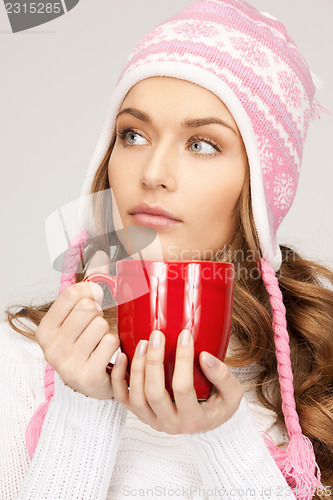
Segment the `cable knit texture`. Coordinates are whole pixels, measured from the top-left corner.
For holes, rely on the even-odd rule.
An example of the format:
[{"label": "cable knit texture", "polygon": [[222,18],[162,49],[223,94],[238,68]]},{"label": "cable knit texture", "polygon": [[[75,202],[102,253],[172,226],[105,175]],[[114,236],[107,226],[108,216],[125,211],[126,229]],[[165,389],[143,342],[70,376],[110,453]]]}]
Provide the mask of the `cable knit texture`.
[{"label": "cable knit texture", "polygon": [[[0,448],[0,498],[24,500],[80,500],[117,500],[139,496],[141,489],[148,498],[165,498],[210,499],[215,488],[225,491],[224,498],[244,497],[244,491],[252,492],[251,498],[295,498],[264,443],[259,431],[266,431],[278,445],[286,442],[288,438],[281,423],[277,421],[275,413],[260,406],[256,398],[252,380],[259,368],[255,365],[242,369],[231,369],[243,386],[245,395],[238,410],[230,420],[216,429],[204,433],[173,436],[150,428],[115,400],[99,400],[87,397],[67,387],[55,372],[55,391],[45,418],[37,447],[30,463],[24,437],[25,429],[30,418],[44,398],[44,375],[46,363],[40,345],[14,331],[4,321],[0,326],[1,357],[0,368],[1,441]],[[233,348],[231,341],[228,351]]]}]

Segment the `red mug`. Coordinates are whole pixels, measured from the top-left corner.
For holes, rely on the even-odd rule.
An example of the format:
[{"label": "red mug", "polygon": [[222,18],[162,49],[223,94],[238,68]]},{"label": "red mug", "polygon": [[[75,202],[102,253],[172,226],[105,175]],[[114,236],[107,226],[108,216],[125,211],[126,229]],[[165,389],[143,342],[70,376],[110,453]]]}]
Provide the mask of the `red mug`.
[{"label": "red mug", "polygon": [[199,353],[204,350],[212,354],[222,361],[224,360],[229,342],[231,326],[234,282],[234,265],[229,263],[210,261],[164,260],[117,260],[115,276],[104,274],[93,274],[85,278],[84,281],[103,283],[109,287],[117,306],[117,326],[121,349],[128,357],[127,380],[129,381],[131,364],[137,343],[142,339],[148,340],[152,330],[160,330],[166,335],[164,364],[166,388],[173,400],[172,380],[178,335],[184,329],[189,329],[194,339],[194,386],[198,400],[207,400],[211,392],[212,385],[204,375],[199,364]]}]

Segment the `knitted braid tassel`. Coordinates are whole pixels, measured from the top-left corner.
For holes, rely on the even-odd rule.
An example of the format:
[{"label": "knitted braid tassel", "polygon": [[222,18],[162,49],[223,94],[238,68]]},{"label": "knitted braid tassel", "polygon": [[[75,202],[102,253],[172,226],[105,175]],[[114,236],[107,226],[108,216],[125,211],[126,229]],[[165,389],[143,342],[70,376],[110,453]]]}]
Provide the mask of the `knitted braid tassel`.
[{"label": "knitted braid tassel", "polygon": [[279,378],[282,400],[282,410],[290,440],[288,446],[283,449],[278,448],[268,433],[262,432],[266,445],[290,487],[294,488],[294,493],[297,499],[302,500],[312,499],[315,488],[324,488],[321,482],[320,470],[317,464],[312,444],[309,438],[303,435],[298,416],[294,397],[293,376],[290,357],[289,336],[287,329],[286,312],[281,291],[274,271],[264,258],[261,259],[262,278],[269,296],[272,309],[274,337]]},{"label": "knitted braid tassel", "polygon": [[[54,369],[46,362],[44,379],[45,395],[45,401],[37,408],[30,421],[26,429],[25,438],[27,449],[31,461],[40,437],[43,422],[54,393]],[[76,279],[76,271],[83,255],[83,250],[89,239],[89,231],[83,230],[70,241],[68,248],[65,254],[62,269],[61,284],[59,294],[70,285],[75,283]]]}]

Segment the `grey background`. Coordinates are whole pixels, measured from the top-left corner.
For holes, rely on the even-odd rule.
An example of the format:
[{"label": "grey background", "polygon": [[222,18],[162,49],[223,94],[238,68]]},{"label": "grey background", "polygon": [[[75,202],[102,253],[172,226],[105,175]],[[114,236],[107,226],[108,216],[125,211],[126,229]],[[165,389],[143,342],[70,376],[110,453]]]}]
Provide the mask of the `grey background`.
[{"label": "grey background", "polygon": [[[85,173],[100,132],[111,93],[128,54],[140,37],[155,26],[192,2],[188,0],[150,0],[118,2],[107,0],[81,0],[73,10],[51,22],[13,35],[2,1],[0,5],[0,46],[1,88],[0,96],[1,184],[0,208],[1,220],[1,274],[0,313],[2,318],[4,308],[12,303],[41,302],[56,297],[60,281],[60,274],[53,270],[49,259],[44,230],[45,219],[51,212],[79,196]],[[304,153],[301,177],[294,205],[280,227],[278,235],[280,243],[291,243],[305,255],[333,266],[332,192],[333,170],[333,117],[324,114],[321,120],[311,122]],[[317,93],[318,101],[333,113],[333,71],[332,64],[333,32],[331,26],[333,15],[333,0],[251,0],[252,4],[260,10],[271,14],[283,23],[305,57],[311,69],[326,82],[325,88]]]}]

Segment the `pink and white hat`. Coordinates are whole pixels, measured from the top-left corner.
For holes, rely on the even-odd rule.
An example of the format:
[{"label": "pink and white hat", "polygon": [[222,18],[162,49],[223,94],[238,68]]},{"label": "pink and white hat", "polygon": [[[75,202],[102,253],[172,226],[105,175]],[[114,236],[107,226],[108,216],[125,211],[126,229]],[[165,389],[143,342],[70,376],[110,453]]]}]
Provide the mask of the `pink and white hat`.
[{"label": "pink and white hat", "polygon": [[[320,81],[309,69],[305,61],[283,25],[268,14],[259,13],[255,8],[242,0],[196,0],[177,14],[156,27],[139,41],[128,57],[112,95],[105,122],[90,164],[82,191],[83,195],[89,194],[92,179],[108,148],[115,126],[115,118],[126,95],[133,85],[146,78],[154,76],[170,76],[190,81],[210,90],[224,102],[233,116],[241,133],[246,149],[250,166],[251,192],[254,218],[263,256],[276,272],[281,266],[281,253],[276,237],[277,229],[290,208],[296,194],[304,143],[310,119],[316,117],[323,108],[314,99],[315,88],[320,86]],[[85,213],[82,226],[86,227]]]},{"label": "pink and white hat", "polygon": [[[288,333],[283,299],[275,273],[281,266],[281,253],[276,237],[277,229],[290,208],[296,193],[304,144],[310,120],[320,116],[320,111],[326,111],[314,98],[315,91],[323,83],[313,74],[283,25],[268,14],[261,13],[243,0],[195,0],[189,6],[156,27],[138,42],[128,57],[112,95],[105,122],[85,179],[82,195],[89,195],[93,178],[110,144],[115,128],[115,118],[127,93],[138,82],[151,76],[167,76],[187,80],[210,90],[224,102],[235,119],[243,139],[249,159],[252,207],[262,254],[261,264],[262,278],[269,295],[272,309],[275,348],[282,400],[282,409],[290,440],[286,448],[280,449],[265,435],[265,441],[279,468],[290,485],[297,488],[297,499],[313,498],[308,492],[315,486],[322,487],[311,441],[302,434],[295,403]],[[94,230],[88,203],[82,203],[79,214],[81,231],[70,244],[66,256],[60,292],[70,284],[75,283],[75,275],[83,250]],[[48,364],[45,373],[45,402],[36,411],[27,428],[26,439],[30,456],[32,456],[38,441],[44,416],[53,394],[53,370]]]}]

